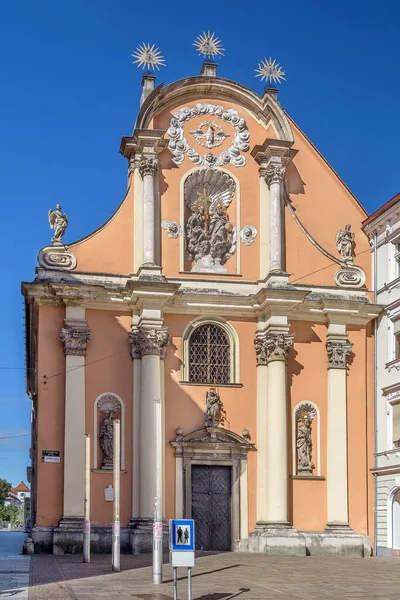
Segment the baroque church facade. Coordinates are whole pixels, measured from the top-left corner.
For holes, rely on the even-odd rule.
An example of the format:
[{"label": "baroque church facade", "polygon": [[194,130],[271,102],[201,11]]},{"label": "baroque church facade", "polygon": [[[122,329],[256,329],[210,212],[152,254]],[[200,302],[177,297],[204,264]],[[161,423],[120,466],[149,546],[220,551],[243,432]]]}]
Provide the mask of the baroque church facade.
[{"label": "baroque church facade", "polygon": [[[50,213],[54,244],[41,249],[35,280],[24,284],[28,362],[28,391],[33,403],[32,535],[36,551],[71,552],[82,548],[85,434],[91,434],[91,508],[93,548],[103,549],[111,543],[112,506],[105,491],[112,483],[112,455],[107,437],[113,417],[121,419],[121,545],[134,553],[150,551],[155,496],[165,518],[195,518],[197,549],[297,554],[334,553],[368,556],[374,535],[373,502],[373,322],[380,310],[372,301],[370,244],[361,226],[367,215],[361,205],[279,103],[276,90],[268,87],[262,96],[236,82],[218,77],[214,63],[204,62],[201,75],[156,88],[154,75],[143,75],[141,104],[133,134],[122,138],[120,152],[127,161],[128,179],[126,194],[116,211],[104,225],[75,243],[63,244],[67,220],[60,206]],[[42,460],[44,450],[58,451],[60,460],[50,464]]]}]

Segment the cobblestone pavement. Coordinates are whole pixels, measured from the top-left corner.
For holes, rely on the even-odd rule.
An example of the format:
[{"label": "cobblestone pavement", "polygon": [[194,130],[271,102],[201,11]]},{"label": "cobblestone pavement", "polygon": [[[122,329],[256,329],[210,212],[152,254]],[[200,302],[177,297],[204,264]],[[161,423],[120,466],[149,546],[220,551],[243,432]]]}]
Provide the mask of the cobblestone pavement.
[{"label": "cobblestone pavement", "polygon": [[28,600],[28,591],[30,564],[30,557],[19,554],[22,550],[23,541],[26,536],[23,532],[4,531],[0,531],[0,598],[12,598],[16,600]]},{"label": "cobblestone pavement", "polygon": [[[258,555],[231,553],[200,553],[196,561],[196,566],[193,570],[193,600],[275,600],[330,600],[362,598],[366,600],[398,600],[400,595],[400,560],[380,558],[349,559],[332,557],[269,557]],[[111,573],[111,557],[107,555],[93,555],[91,564],[82,564],[82,556],[74,555],[56,557],[49,555],[34,555],[31,560],[29,600],[133,600],[173,600],[172,571],[168,565],[164,565],[164,584],[155,587],[151,582],[151,557],[121,555],[121,573]],[[178,600],[187,600],[187,582],[184,569],[179,569]]]}]

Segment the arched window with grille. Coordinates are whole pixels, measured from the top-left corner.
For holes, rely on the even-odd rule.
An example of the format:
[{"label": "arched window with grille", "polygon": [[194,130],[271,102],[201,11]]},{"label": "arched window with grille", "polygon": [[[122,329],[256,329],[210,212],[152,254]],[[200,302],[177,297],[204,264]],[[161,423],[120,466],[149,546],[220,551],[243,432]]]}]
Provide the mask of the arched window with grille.
[{"label": "arched window with grille", "polygon": [[219,384],[226,384],[231,383],[231,347],[230,340],[227,333],[220,325],[212,323],[209,323],[196,327],[189,337],[189,381],[194,383]]}]

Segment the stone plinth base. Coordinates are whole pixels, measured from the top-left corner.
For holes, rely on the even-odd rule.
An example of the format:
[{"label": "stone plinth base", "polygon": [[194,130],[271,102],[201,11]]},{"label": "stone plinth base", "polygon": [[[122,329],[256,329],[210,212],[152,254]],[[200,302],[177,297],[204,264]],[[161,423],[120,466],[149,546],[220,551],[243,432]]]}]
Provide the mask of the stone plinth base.
[{"label": "stone plinth base", "polygon": [[[130,523],[130,546],[132,554],[136,554],[151,553],[153,549],[153,521],[150,519],[132,519]],[[169,547],[169,542],[168,535],[169,537],[168,526],[164,524],[163,529],[163,548],[164,552],[167,552]]]},{"label": "stone plinth base", "polygon": [[30,537],[32,538],[34,546],[34,553],[52,553],[53,549],[53,535],[54,527],[35,527],[31,529]]},{"label": "stone plinth base", "polygon": [[235,550],[240,551],[271,555],[285,555],[306,556],[306,541],[304,535],[298,533],[295,529],[287,527],[282,527],[274,529],[270,528],[263,529],[259,526],[249,537],[247,540],[241,540],[235,543]]},{"label": "stone plinth base", "polygon": [[[60,522],[59,527],[54,528],[53,532],[52,547],[51,551],[56,555],[83,553],[83,519],[79,519],[63,518]],[[112,527],[102,527],[92,524],[91,529],[91,541],[90,545],[92,553],[111,553],[112,547]],[[120,532],[121,544],[120,543],[122,553],[130,551],[129,528],[121,528]],[[35,553],[36,551],[36,542],[35,544]]]},{"label": "stone plinth base", "polygon": [[351,557],[367,557],[371,556],[371,542],[369,537],[353,533],[350,530],[345,533],[334,532],[330,533],[313,533],[303,532],[306,539],[307,555],[333,555]]},{"label": "stone plinth base", "polygon": [[371,557],[371,544],[370,537],[352,533],[350,529],[347,533],[307,532],[299,532],[294,529],[262,529],[258,527],[247,539],[236,541],[234,545],[234,551],[273,555],[293,555],[297,556],[330,555],[353,557]]}]

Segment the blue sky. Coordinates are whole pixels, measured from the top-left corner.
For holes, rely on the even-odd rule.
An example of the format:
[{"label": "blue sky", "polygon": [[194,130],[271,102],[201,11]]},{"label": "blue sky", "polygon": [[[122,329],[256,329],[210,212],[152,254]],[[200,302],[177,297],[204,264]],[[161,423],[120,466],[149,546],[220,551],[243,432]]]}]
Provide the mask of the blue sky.
[{"label": "blue sky", "polygon": [[[0,438],[29,433],[30,402],[25,395],[24,366],[23,305],[19,282],[33,279],[38,249],[50,241],[47,210],[59,202],[71,221],[64,241],[73,241],[101,225],[118,206],[126,186],[126,163],[118,153],[121,136],[132,133],[141,89],[141,71],[131,64],[130,52],[142,41],[155,42],[162,50],[167,62],[156,81],[168,83],[200,72],[201,62],[191,43],[204,28],[214,30],[224,43],[227,55],[219,61],[218,75],[236,80],[262,94],[263,84],[254,78],[254,69],[264,56],[275,56],[287,72],[287,82],[282,84],[279,101],[336,170],[370,213],[399,191],[398,112],[400,92],[398,26],[400,13],[399,2],[384,0],[378,4],[352,0],[331,2],[287,0],[283,3],[210,2],[107,0],[21,0],[0,2],[0,178],[2,262],[2,292],[0,296],[0,407],[1,411]],[[30,437],[0,439],[0,475],[15,484],[25,477]]]}]

